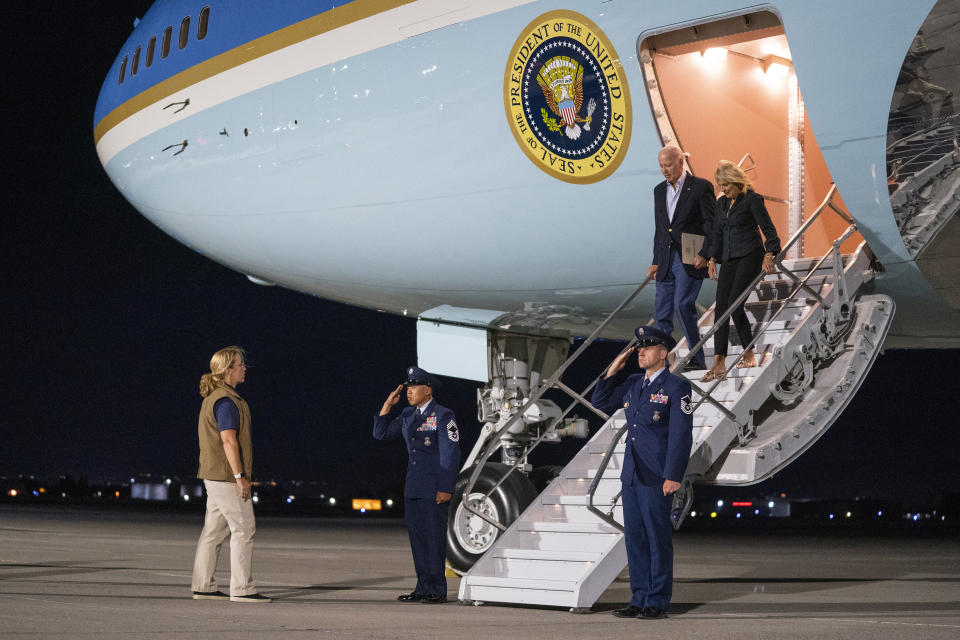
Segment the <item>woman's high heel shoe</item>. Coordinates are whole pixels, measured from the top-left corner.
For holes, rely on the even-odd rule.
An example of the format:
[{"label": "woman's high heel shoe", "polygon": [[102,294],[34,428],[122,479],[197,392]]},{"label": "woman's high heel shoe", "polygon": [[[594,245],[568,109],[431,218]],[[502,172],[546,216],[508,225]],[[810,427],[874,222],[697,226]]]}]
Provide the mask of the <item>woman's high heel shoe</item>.
[{"label": "woman's high heel shoe", "polygon": [[725,378],[727,373],[725,370],[710,369],[701,379],[701,382],[709,382],[720,379],[721,380]]}]

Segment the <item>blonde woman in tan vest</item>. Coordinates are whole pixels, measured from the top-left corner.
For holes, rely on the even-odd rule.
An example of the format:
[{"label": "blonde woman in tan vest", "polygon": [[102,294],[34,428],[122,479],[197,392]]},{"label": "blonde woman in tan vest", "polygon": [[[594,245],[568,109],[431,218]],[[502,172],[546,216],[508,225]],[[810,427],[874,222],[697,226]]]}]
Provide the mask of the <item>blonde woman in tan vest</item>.
[{"label": "blonde woman in tan vest", "polygon": [[[252,556],[255,525],[251,496],[252,456],[251,419],[248,405],[236,391],[237,385],[245,382],[246,356],[242,347],[230,346],[217,351],[210,359],[210,373],[202,375],[200,382],[200,393],[203,398],[199,416],[198,429],[200,451],[198,477],[203,480],[207,495],[205,523],[197,546],[192,583],[193,599],[229,600],[235,602],[271,602],[270,598],[258,593],[252,579]],[[220,549],[227,535],[231,535],[231,580],[229,596],[218,590],[214,575]]]}]

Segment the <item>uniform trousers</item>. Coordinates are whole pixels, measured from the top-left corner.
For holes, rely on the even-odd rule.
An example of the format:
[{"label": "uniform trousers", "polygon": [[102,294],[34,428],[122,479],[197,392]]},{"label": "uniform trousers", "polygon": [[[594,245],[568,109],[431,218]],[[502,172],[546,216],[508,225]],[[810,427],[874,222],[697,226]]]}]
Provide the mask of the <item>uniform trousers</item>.
[{"label": "uniform trousers", "polygon": [[[715,318],[719,318],[762,270],[763,252],[759,249],[737,258],[728,258],[720,267],[718,279],[715,310]],[[731,314],[742,346],[745,347],[754,339],[750,323],[742,304]],[[714,335],[714,355],[726,355],[729,337],[729,321],[721,324]]]},{"label": "uniform trousers", "polygon": [[445,575],[445,564],[449,502],[437,505],[435,497],[423,498],[405,497],[405,517],[417,578],[417,583],[414,593],[447,597],[447,585]]},{"label": "uniform trousers", "polygon": [[625,539],[632,595],[630,605],[642,608],[647,607],[668,608],[672,594],[673,572],[673,552],[671,512],[672,508],[672,496],[663,496],[662,481],[655,484],[642,484],[635,479],[633,483],[622,487]]},{"label": "uniform trousers", "polygon": [[[670,262],[666,276],[656,281],[655,312],[655,323],[658,329],[668,334],[672,333],[674,326],[674,315],[679,316],[690,350],[699,342],[700,336],[697,325],[698,315],[696,307],[696,301],[702,285],[702,279],[694,278],[687,273],[680,254],[676,249],[670,249]],[[691,361],[705,367],[702,350]]]},{"label": "uniform trousers", "polygon": [[197,545],[192,582],[192,590],[198,592],[218,591],[215,574],[219,552],[226,537],[230,534],[230,563],[231,571],[230,596],[241,596],[253,594],[257,591],[252,579],[252,558],[253,544],[256,528],[252,500],[242,500],[239,496],[236,483],[203,479],[207,495],[205,522]]}]

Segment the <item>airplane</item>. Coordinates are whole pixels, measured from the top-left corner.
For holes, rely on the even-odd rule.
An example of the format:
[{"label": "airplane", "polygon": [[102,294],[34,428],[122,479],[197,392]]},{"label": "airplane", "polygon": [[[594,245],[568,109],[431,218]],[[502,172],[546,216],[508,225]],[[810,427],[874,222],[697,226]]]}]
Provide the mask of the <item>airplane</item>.
[{"label": "airplane", "polygon": [[[667,143],[682,146],[691,172],[709,179],[719,159],[738,161],[765,200],[785,246],[774,277],[758,279],[745,301],[760,334],[761,368],[709,388],[696,386],[695,444],[676,512],[678,525],[689,509],[693,482],[746,486],[769,477],[809,448],[843,410],[883,348],[955,348],[960,346],[960,306],[957,209],[960,205],[960,149],[953,95],[960,87],[957,28],[960,0],[877,1],[775,0],[754,5],[718,0],[659,3],[629,0],[290,0],[285,3],[159,0],[137,21],[104,80],[93,119],[97,155],[113,183],[140,213],[183,244],[263,285],[278,285],[333,300],[417,319],[419,365],[436,373],[485,382],[477,397],[482,436],[467,457],[451,517],[449,562],[456,569],[488,580],[461,585],[461,599],[585,606],[622,568],[615,545],[588,563],[572,596],[503,582],[501,544],[531,530],[525,514],[566,513],[569,527],[592,516],[616,538],[618,500],[599,489],[617,463],[618,415],[601,416],[606,422],[564,472],[539,474],[527,457],[536,446],[568,435],[589,436],[585,423],[542,395],[561,383],[573,338],[622,338],[651,317],[655,286],[645,286],[653,235],[651,191],[661,180],[656,153]],[[697,347],[682,340],[674,355],[682,365],[706,338]],[[706,308],[700,327],[708,338],[718,319]],[[699,300],[712,300],[713,286],[707,282]]]}]

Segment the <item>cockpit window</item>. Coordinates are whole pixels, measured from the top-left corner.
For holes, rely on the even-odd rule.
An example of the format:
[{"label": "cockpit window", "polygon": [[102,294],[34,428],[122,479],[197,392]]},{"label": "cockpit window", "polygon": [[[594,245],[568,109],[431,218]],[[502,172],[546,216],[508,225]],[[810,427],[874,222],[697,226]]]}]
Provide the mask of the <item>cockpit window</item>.
[{"label": "cockpit window", "polygon": [[150,38],[147,46],[145,60],[145,67],[150,67],[153,61],[155,50],[156,40],[156,36]]},{"label": "cockpit window", "polygon": [[190,17],[188,16],[182,19],[180,27],[178,46],[179,49],[184,49],[188,42],[190,23]]},{"label": "cockpit window", "polygon": [[128,60],[125,56],[121,64],[119,75],[118,84],[122,84],[124,80]]},{"label": "cockpit window", "polygon": [[197,35],[197,40],[203,40],[207,34],[210,10],[209,6],[202,8],[199,17]]},{"label": "cockpit window", "polygon": [[141,51],[141,47],[138,46],[134,53],[132,61],[131,70],[131,77],[136,76],[139,66],[139,62]]},{"label": "cockpit window", "polygon": [[164,59],[169,55],[171,42],[172,32],[172,27],[168,27],[164,30],[163,37],[161,47],[161,58]]}]

